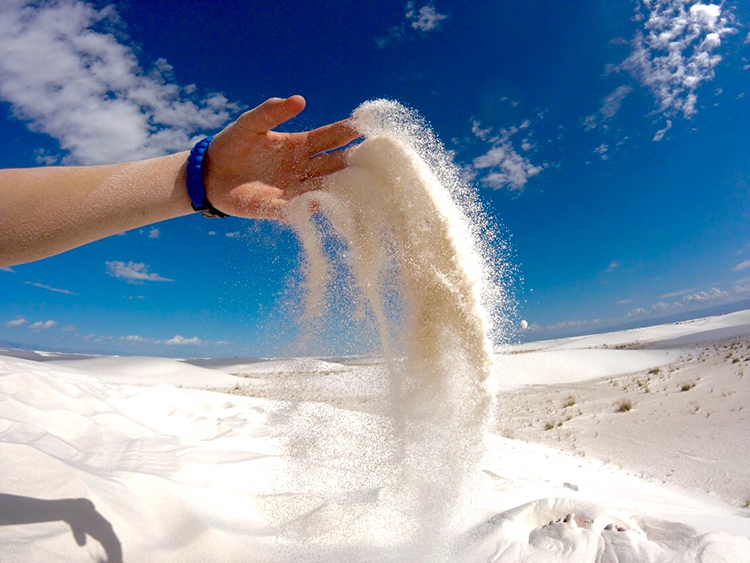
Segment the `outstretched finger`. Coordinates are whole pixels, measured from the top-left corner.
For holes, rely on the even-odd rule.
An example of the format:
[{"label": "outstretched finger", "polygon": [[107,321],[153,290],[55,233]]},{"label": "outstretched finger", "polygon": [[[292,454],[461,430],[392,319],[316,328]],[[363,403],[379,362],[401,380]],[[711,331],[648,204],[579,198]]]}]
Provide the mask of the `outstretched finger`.
[{"label": "outstretched finger", "polygon": [[307,148],[311,154],[317,154],[335,149],[346,145],[359,137],[363,134],[357,130],[353,119],[349,118],[313,130],[308,133],[307,142]]},{"label": "outstretched finger", "polygon": [[354,124],[354,120],[350,118],[314,129],[307,134],[307,148],[310,154],[317,154],[339,148],[347,145],[362,135],[357,129]]},{"label": "outstretched finger", "polygon": [[317,156],[310,160],[306,172],[306,177],[311,178],[325,176],[346,168],[348,163],[349,149],[328,154],[322,154]]},{"label": "outstretched finger", "polygon": [[306,102],[302,96],[296,95],[285,99],[281,98],[271,98],[267,100],[259,106],[245,113],[238,118],[237,124],[243,129],[257,133],[265,133],[298,115],[304,108]]}]

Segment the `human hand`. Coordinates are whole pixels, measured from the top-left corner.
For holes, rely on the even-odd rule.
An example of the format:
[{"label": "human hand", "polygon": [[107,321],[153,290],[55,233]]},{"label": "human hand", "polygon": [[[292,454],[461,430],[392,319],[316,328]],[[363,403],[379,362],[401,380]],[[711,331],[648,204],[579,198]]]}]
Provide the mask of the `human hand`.
[{"label": "human hand", "polygon": [[248,218],[283,219],[283,211],[289,200],[302,193],[320,188],[323,177],[346,167],[346,151],[321,154],[344,146],[361,135],[355,128],[350,118],[309,131],[294,133],[279,133],[271,129],[297,116],[305,107],[304,97],[296,95],[286,99],[272,98],[241,116],[216,136],[208,148],[204,178],[208,199],[215,208],[229,215]]},{"label": "human hand", "polygon": [[49,502],[59,503],[63,515],[62,519],[70,526],[77,545],[84,547],[87,543],[87,536],[91,536],[101,544],[105,551],[106,559],[98,559],[103,563],[123,563],[121,543],[110,522],[103,517],[96,509],[94,504],[90,500],[83,498],[67,499]]}]

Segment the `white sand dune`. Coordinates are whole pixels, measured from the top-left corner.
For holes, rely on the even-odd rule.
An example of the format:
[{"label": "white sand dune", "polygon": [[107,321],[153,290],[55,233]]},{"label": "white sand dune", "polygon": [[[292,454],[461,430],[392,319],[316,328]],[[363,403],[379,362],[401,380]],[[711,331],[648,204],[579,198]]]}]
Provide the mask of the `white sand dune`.
[{"label": "white sand dune", "polygon": [[[413,524],[382,485],[383,470],[364,481],[352,481],[351,466],[378,463],[379,442],[391,439],[380,401],[387,391],[379,379],[377,362],[302,360],[187,362],[160,358],[82,358],[0,350],[0,561],[420,561],[409,542]],[[471,510],[460,515],[460,529],[444,548],[444,559],[453,561],[570,562],[750,561],[750,448],[746,445],[750,427],[750,311],[634,331],[520,345],[503,350],[496,367],[500,381],[496,417],[487,441],[487,450],[472,485],[476,500]],[[429,522],[429,509],[417,523]]]}]

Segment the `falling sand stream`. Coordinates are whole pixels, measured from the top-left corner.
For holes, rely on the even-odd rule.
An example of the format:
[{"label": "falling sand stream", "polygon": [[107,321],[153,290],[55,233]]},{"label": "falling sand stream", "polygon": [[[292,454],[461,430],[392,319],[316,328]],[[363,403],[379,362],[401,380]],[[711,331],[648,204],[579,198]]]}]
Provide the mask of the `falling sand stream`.
[{"label": "falling sand stream", "polygon": [[[325,190],[300,196],[290,205],[289,219],[298,234],[305,252],[306,308],[309,318],[325,309],[337,271],[332,263],[344,254],[351,293],[378,336],[386,360],[380,373],[386,382],[385,400],[379,412],[354,416],[309,402],[289,416],[290,454],[321,461],[321,471],[311,470],[308,462],[290,474],[290,485],[309,501],[316,518],[306,517],[304,529],[295,528],[296,540],[308,546],[326,547],[326,558],[379,560],[437,561],[450,559],[451,539],[459,532],[471,506],[472,479],[481,456],[493,396],[489,387],[493,356],[493,340],[506,296],[498,279],[503,267],[480,206],[447,153],[417,115],[394,102],[379,100],[362,104],[353,115],[366,140],[352,150],[348,168],[329,177]],[[325,241],[333,235],[342,242],[333,253]],[[313,200],[321,212],[311,217],[309,210]]]}]

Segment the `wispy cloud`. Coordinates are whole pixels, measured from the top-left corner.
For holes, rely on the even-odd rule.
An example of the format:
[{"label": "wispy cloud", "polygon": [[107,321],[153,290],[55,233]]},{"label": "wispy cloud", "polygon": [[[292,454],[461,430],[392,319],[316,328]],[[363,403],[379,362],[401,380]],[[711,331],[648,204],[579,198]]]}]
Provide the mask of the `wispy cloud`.
[{"label": "wispy cloud", "polygon": [[664,128],[657,131],[654,136],[652,140],[655,142],[661,142],[667,132],[671,129],[672,125],[672,120],[668,119],[667,118],[666,123]]},{"label": "wispy cloud", "polygon": [[178,334],[169,339],[157,339],[149,338],[138,335],[130,335],[117,337],[117,341],[134,344],[151,344],[171,346],[195,346],[218,345],[225,345],[226,341],[216,342],[207,341],[196,336],[188,338],[182,336]]},{"label": "wispy cloud", "polygon": [[616,260],[612,260],[608,266],[605,271],[605,274],[611,273],[615,270],[619,268],[621,266],[621,262]]},{"label": "wispy cloud", "polygon": [[21,326],[27,323],[27,319],[22,316],[20,316],[16,318],[5,323],[6,328],[7,327],[16,327]]},{"label": "wispy cloud", "polygon": [[[181,86],[175,82],[172,67],[161,58],[148,71],[141,68],[134,49],[123,40],[124,34],[115,8],[111,5],[99,10],[87,1],[33,2],[26,0],[3,0],[0,9],[0,98],[10,103],[14,114],[29,123],[31,129],[53,136],[68,155],[66,162],[93,164],[157,156],[184,149],[196,133],[221,128],[241,107],[218,92],[199,97],[193,85]],[[118,30],[108,34],[105,28]]]},{"label": "wispy cloud", "polygon": [[195,346],[207,344],[207,342],[197,337],[186,338],[179,335],[175,335],[174,337],[168,340],[161,341],[160,343],[172,346],[188,346],[190,345]]},{"label": "wispy cloud", "polygon": [[163,277],[156,273],[147,271],[149,270],[145,263],[114,261],[106,261],[107,274],[116,278],[125,280],[131,283],[140,283],[148,281],[153,282],[170,282],[175,280]]},{"label": "wispy cloud", "polygon": [[554,333],[573,330],[581,330],[589,328],[592,329],[600,326],[605,322],[601,319],[595,318],[597,319],[575,319],[566,321],[562,321],[557,323],[544,326],[533,324],[529,327],[529,331],[534,332],[543,332]]},{"label": "wispy cloud", "polygon": [[686,295],[682,300],[684,304],[702,303],[711,301],[722,300],[731,297],[729,293],[714,287],[708,290]]},{"label": "wispy cloud", "polygon": [[441,22],[448,19],[448,15],[438,13],[434,5],[430,3],[415,10],[415,3],[411,1],[406,4],[406,18],[411,24],[412,28],[423,32],[427,32],[439,29]]},{"label": "wispy cloud", "polygon": [[[654,319],[682,312],[698,311],[708,306],[734,302],[747,298],[750,293],[750,279],[738,281],[733,287],[726,289],[714,287],[705,290],[689,289],[672,292],[661,296],[663,300],[644,306],[639,306],[631,309],[622,317],[605,319],[575,320],[564,321],[544,326],[536,324],[529,326],[531,332],[553,334],[575,332],[602,327],[611,327],[628,322]],[[630,305],[635,300],[631,298],[615,302],[619,306]],[[674,301],[670,299],[682,296],[679,300]]]},{"label": "wispy cloud", "polygon": [[642,29],[638,31],[631,44],[631,52],[628,58],[615,68],[629,72],[641,85],[650,89],[656,99],[659,112],[667,116],[682,114],[686,119],[696,114],[697,92],[700,85],[714,79],[716,67],[722,59],[718,52],[723,37],[736,31],[729,13],[723,13],[721,5],[696,3],[691,0],[640,0],[636,14],[636,20],[643,22]]},{"label": "wispy cloud", "polygon": [[125,342],[138,343],[147,343],[151,342],[149,339],[142,337],[138,335],[126,335],[128,336],[119,337],[119,340],[121,340]]},{"label": "wispy cloud", "polygon": [[750,260],[746,260],[746,261],[741,262],[731,268],[731,270],[736,272],[744,270],[748,268],[750,268]]},{"label": "wispy cloud", "polygon": [[43,284],[34,282],[25,281],[22,283],[29,285],[39,288],[58,293],[69,295],[79,295],[72,291],[66,289],[62,289],[53,287]]},{"label": "wispy cloud", "polygon": [[609,147],[606,143],[601,143],[595,150],[594,148],[594,152],[598,154],[602,160],[606,161],[609,158],[607,154]]},{"label": "wispy cloud", "polygon": [[16,273],[16,272],[13,268],[9,267],[0,267],[0,271],[4,271],[10,273]]},{"label": "wispy cloud", "polygon": [[514,144],[514,138],[517,134],[522,133],[521,150],[531,150],[533,146],[528,137],[529,120],[524,120],[519,126],[513,126],[507,129],[501,129],[499,133],[493,134],[493,127],[483,128],[480,122],[475,120],[472,124],[472,133],[479,139],[488,144],[490,148],[482,155],[473,159],[468,168],[467,175],[472,179],[478,177],[483,186],[495,189],[507,189],[513,192],[522,193],[529,179],[541,173],[547,166],[546,164],[538,165],[533,164],[529,157],[521,155]]},{"label": "wispy cloud", "polygon": [[148,232],[148,238],[153,239],[159,238],[160,234],[161,234],[159,229],[155,227],[152,227]]},{"label": "wispy cloud", "polygon": [[670,299],[674,298],[697,292],[699,288],[690,288],[688,289],[680,290],[672,292],[659,296],[660,299]]},{"label": "wispy cloud", "polygon": [[632,87],[626,85],[622,85],[617,88],[604,99],[598,113],[587,117],[584,121],[584,129],[588,131],[601,126],[607,127],[607,122],[620,110],[623,100],[632,92]]},{"label": "wispy cloud", "polygon": [[99,343],[99,344],[113,341],[114,339],[113,337],[105,334],[90,333],[82,337],[83,340],[90,341],[95,343]]},{"label": "wispy cloud", "polygon": [[707,303],[720,302],[730,302],[742,297],[750,291],[750,287],[737,285],[730,290],[725,290],[715,287],[700,291],[693,290],[684,290],[674,292],[661,296],[662,300],[682,295],[682,300],[671,302],[665,302],[661,301],[653,304],[649,308],[640,307],[633,309],[627,314],[627,318],[636,318],[661,315],[678,312],[682,310],[689,310],[704,307]]},{"label": "wispy cloud", "polygon": [[57,321],[51,320],[45,321],[38,321],[28,326],[28,328],[35,331],[48,330],[58,325]]},{"label": "wispy cloud", "polygon": [[388,46],[402,42],[419,34],[423,35],[427,33],[440,29],[442,22],[450,17],[448,14],[443,14],[439,13],[432,2],[416,9],[416,2],[410,1],[404,7],[405,21],[388,28],[386,35],[375,38],[375,43],[380,49],[384,49]]}]

